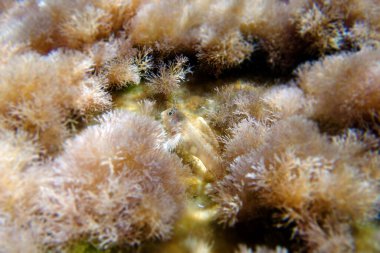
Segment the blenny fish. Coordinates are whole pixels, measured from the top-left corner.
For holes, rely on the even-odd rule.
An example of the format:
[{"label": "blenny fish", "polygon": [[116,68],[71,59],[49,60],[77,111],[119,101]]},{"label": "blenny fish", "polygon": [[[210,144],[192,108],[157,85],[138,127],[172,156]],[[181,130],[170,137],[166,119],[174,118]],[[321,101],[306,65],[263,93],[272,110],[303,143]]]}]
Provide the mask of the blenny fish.
[{"label": "blenny fish", "polygon": [[215,135],[207,123],[203,118],[187,112],[186,113],[174,107],[172,107],[162,112],[161,116],[163,124],[170,138],[166,146],[168,150],[173,150],[187,163],[192,167],[194,173],[207,181],[213,181],[220,174],[221,168],[221,159],[219,153],[219,145]]}]

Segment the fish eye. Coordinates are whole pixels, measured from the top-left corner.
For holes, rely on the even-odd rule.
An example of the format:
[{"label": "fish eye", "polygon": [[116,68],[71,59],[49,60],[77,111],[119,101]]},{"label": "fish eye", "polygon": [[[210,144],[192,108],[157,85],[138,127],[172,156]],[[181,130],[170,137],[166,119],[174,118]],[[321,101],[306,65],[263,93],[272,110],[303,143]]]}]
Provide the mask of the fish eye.
[{"label": "fish eye", "polygon": [[175,107],[173,108],[171,108],[167,113],[167,115],[171,116],[175,114],[177,110]]}]

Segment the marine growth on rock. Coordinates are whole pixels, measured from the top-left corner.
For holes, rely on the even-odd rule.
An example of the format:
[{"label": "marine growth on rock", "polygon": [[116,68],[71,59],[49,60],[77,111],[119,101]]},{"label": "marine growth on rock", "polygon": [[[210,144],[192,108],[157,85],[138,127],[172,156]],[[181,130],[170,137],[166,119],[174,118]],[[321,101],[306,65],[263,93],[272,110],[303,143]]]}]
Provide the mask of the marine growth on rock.
[{"label": "marine growth on rock", "polygon": [[380,252],[379,202],[380,158],[380,0],[164,0],[74,0],[1,0],[0,8],[0,253],[41,252],[193,252],[197,253],[230,252],[316,252]]}]

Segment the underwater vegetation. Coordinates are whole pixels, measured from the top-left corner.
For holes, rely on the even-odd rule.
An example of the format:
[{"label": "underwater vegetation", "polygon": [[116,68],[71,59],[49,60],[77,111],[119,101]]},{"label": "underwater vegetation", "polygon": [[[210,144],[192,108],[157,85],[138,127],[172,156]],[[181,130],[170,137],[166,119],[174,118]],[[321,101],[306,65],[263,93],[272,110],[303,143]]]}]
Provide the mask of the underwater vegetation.
[{"label": "underwater vegetation", "polygon": [[223,252],[249,253],[284,252],[380,252],[380,185],[380,0],[374,0],[106,0],[0,0],[0,253],[39,252],[188,252],[202,253]]}]

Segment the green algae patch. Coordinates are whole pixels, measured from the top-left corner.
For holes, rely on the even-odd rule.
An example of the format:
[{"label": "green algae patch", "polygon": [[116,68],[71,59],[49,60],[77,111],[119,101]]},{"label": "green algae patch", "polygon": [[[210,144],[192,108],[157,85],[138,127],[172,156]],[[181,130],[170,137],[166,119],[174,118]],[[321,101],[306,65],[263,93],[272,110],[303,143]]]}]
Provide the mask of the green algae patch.
[{"label": "green algae patch", "polygon": [[379,224],[374,222],[375,223],[371,223],[357,224],[354,229],[355,237],[355,243],[357,252],[366,253],[373,253],[380,252],[380,229]]}]

